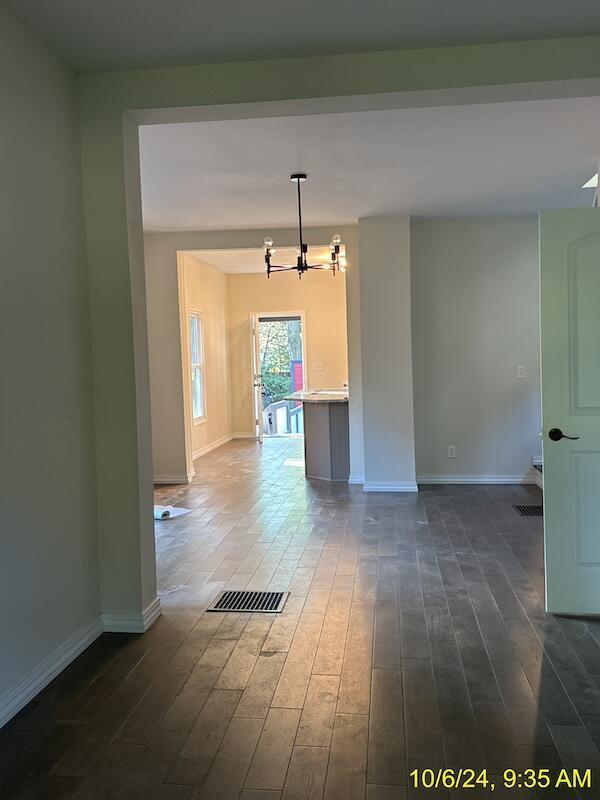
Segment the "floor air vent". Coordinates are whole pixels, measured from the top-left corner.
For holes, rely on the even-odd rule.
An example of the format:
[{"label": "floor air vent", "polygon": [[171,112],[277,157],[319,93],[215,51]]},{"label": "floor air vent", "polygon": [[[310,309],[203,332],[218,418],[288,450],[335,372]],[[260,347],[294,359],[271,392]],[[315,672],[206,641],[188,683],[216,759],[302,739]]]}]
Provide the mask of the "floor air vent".
[{"label": "floor air vent", "polygon": [[543,505],[514,505],[515,510],[522,516],[537,517],[543,516]]},{"label": "floor air vent", "polygon": [[244,591],[227,590],[220,594],[212,606],[206,610],[210,612],[238,612],[281,613],[290,592]]}]

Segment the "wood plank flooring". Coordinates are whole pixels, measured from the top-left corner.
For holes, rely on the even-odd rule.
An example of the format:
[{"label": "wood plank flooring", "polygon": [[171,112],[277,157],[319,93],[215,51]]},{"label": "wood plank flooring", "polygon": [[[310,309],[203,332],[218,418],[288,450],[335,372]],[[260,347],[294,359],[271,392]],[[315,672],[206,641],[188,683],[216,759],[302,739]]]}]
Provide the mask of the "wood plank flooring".
[{"label": "wood plank flooring", "polygon": [[[5,800],[229,800],[364,800],[465,798],[466,791],[413,790],[408,775],[413,768],[487,767],[493,776],[508,768],[593,768],[595,784],[590,791],[495,791],[500,798],[599,798],[600,790],[600,622],[556,618],[544,613],[541,519],[519,517],[511,504],[541,502],[538,488],[528,486],[426,487],[417,495],[364,494],[360,487],[304,481],[301,440],[271,439],[262,446],[242,441],[229,444],[196,461],[197,476],[191,486],[159,488],[156,502],[186,505],[192,514],[156,525],[158,576],[163,615],[145,636],[105,634],[0,732],[0,799]],[[282,615],[205,614],[205,608],[223,588],[289,590],[291,594]],[[471,790],[470,799],[487,796]]]}]

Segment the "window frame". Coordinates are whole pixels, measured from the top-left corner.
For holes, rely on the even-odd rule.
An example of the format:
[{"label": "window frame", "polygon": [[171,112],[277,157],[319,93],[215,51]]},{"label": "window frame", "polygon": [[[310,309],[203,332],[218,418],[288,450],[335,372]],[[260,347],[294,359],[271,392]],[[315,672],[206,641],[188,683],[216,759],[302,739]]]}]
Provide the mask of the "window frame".
[{"label": "window frame", "polygon": [[[188,363],[190,386],[189,403],[190,401],[190,413],[193,426],[198,426],[207,422],[206,394],[205,365],[204,330],[204,321],[203,312],[195,309],[190,308],[187,313],[188,359]],[[202,414],[196,418],[194,415],[194,371],[199,369],[201,382],[201,392]],[[198,353],[200,361],[195,363],[192,359],[192,350],[191,325],[192,319],[197,320],[198,345]]]}]

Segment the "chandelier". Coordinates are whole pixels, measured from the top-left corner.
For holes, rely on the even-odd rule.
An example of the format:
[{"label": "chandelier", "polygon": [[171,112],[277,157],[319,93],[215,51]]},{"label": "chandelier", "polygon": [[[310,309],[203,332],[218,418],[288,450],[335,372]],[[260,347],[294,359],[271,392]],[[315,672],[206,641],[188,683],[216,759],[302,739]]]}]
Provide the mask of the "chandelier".
[{"label": "chandelier", "polygon": [[325,263],[308,264],[308,246],[303,240],[301,194],[300,184],[308,179],[306,173],[293,173],[289,179],[297,184],[299,246],[297,250],[297,259],[296,264],[286,264],[278,265],[270,263],[274,251],[273,246],[274,242],[272,237],[268,236],[264,240],[265,258],[267,275],[269,279],[271,272],[297,271],[300,279],[304,272],[313,269],[327,269],[332,271],[335,277],[336,271],[344,271],[344,262],[340,256],[340,249],[342,241],[340,236],[336,234],[332,238],[330,246],[330,260]]}]

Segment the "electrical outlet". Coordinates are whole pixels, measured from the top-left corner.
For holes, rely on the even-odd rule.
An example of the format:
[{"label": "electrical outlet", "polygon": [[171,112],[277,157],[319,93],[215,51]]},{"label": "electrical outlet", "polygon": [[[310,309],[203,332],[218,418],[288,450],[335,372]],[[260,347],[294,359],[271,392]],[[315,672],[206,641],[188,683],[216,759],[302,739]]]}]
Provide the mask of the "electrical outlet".
[{"label": "electrical outlet", "polygon": [[317,372],[323,372],[325,371],[325,367],[324,363],[320,362],[315,362],[313,366],[314,371]]},{"label": "electrical outlet", "polygon": [[456,447],[453,445],[448,445],[447,452],[447,457],[450,458],[455,458],[456,456]]},{"label": "electrical outlet", "polygon": [[519,366],[517,366],[516,371],[516,375],[518,379],[525,379],[526,377],[526,367],[523,365]]}]

